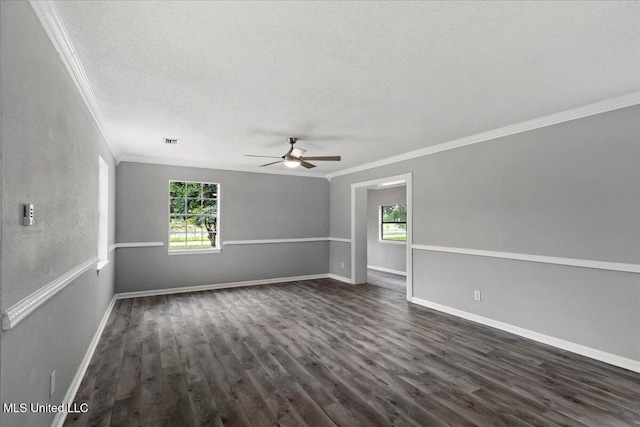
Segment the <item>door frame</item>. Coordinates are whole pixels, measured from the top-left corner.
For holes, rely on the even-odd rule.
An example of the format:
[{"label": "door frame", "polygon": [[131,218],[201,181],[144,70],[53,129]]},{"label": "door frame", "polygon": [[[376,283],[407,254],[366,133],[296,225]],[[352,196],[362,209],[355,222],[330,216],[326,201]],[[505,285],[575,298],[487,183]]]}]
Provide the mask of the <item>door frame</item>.
[{"label": "door frame", "polygon": [[[412,233],[413,229],[412,200],[412,173],[405,174],[395,175],[351,184],[351,284],[357,284],[357,277],[362,277],[361,270],[366,271],[366,257],[364,257],[364,266],[357,264],[357,259],[362,258],[363,250],[366,255],[366,247],[367,243],[366,238],[362,239],[362,233],[358,233],[364,223],[365,230],[367,218],[366,215],[367,190],[374,187],[379,188],[382,184],[395,185],[406,184],[407,224],[406,260],[407,284],[406,294],[407,300],[411,300],[413,295],[412,252]],[[357,198],[357,194],[364,190],[365,198],[361,197]]]}]

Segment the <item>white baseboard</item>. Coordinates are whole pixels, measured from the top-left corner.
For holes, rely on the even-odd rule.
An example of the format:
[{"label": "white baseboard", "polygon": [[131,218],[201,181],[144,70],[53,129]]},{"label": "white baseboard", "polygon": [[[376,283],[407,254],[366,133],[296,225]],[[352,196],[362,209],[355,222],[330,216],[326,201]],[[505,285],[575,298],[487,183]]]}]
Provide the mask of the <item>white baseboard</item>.
[{"label": "white baseboard", "polygon": [[329,278],[343,282],[348,284],[352,284],[352,283],[351,279],[346,277],[330,273],[326,276]]},{"label": "white baseboard", "polygon": [[367,268],[370,269],[394,274],[403,276],[407,276],[406,272],[387,268],[369,265],[367,265]]},{"label": "white baseboard", "polygon": [[152,290],[121,293],[117,293],[114,298],[118,299],[163,295],[211,290],[251,286],[289,282],[296,281],[311,280],[324,278],[328,278],[329,274],[316,274],[314,275],[296,276],[280,278],[254,280],[248,281],[235,282],[192,286]]},{"label": "white baseboard", "polygon": [[[91,360],[113,308],[116,300],[115,295],[110,302],[101,320],[84,357],[62,401],[65,407],[71,406],[77,392]],[[58,412],[55,417],[51,425],[53,427],[60,427],[64,424],[67,414],[66,412]]]},{"label": "white baseboard", "polygon": [[526,338],[552,346],[600,361],[632,371],[640,373],[640,361],[627,358],[568,341],[505,323],[436,303],[418,298],[414,297],[410,301],[416,304],[475,322],[511,333]]}]

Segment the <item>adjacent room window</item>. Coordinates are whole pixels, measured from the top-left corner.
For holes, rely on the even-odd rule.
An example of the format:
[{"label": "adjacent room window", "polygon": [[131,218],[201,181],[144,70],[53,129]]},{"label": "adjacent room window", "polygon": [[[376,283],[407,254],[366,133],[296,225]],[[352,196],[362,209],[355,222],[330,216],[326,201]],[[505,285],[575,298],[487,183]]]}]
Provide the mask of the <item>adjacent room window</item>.
[{"label": "adjacent room window", "polygon": [[218,220],[219,204],[219,184],[215,183],[183,181],[169,181],[169,251],[219,249],[219,225]]},{"label": "adjacent room window", "polygon": [[107,164],[101,156],[98,157],[98,242],[98,270],[108,263],[108,249],[109,245],[108,238],[108,225],[109,203],[109,191],[108,187],[109,181],[109,169]]},{"label": "adjacent room window", "polygon": [[399,204],[395,205],[384,205],[380,207],[380,240],[387,241],[393,241],[406,242],[407,238],[407,222],[406,204]]}]

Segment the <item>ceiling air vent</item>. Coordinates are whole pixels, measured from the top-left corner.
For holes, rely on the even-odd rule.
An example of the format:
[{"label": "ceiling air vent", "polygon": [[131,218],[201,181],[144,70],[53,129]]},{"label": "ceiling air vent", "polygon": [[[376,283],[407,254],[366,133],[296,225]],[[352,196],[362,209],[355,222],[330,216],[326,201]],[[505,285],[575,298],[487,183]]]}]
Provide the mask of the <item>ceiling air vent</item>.
[{"label": "ceiling air vent", "polygon": [[178,139],[176,139],[164,138],[164,143],[167,144],[171,145],[175,145],[179,144],[180,140]]}]

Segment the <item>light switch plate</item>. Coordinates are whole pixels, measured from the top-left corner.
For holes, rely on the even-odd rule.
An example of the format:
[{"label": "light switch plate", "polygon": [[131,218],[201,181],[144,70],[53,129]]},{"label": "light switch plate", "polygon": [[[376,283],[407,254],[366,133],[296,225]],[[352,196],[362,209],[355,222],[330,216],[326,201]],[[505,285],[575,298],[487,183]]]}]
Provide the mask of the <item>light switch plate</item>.
[{"label": "light switch plate", "polygon": [[34,224],[34,206],[31,204],[25,204],[24,206],[23,223],[24,226],[30,226]]}]

